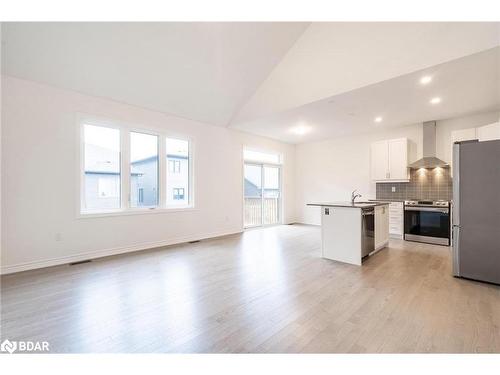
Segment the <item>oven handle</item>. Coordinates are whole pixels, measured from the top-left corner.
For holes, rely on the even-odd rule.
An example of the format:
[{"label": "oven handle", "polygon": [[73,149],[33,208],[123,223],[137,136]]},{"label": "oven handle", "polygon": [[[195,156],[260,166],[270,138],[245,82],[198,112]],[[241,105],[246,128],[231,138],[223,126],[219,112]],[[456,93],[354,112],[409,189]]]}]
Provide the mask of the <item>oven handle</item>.
[{"label": "oven handle", "polygon": [[447,208],[442,208],[424,207],[411,207],[405,206],[404,210],[407,211],[425,211],[432,212],[449,213],[449,209]]}]

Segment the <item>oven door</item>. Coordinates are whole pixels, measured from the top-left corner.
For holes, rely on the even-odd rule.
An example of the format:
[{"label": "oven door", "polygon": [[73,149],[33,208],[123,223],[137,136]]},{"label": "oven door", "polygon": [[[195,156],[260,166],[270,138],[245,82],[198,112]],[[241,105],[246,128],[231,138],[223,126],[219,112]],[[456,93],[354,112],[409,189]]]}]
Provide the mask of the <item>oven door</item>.
[{"label": "oven door", "polygon": [[406,240],[430,243],[444,245],[449,245],[450,237],[450,221],[449,210],[448,208],[426,207],[405,207],[404,216],[404,231]]}]

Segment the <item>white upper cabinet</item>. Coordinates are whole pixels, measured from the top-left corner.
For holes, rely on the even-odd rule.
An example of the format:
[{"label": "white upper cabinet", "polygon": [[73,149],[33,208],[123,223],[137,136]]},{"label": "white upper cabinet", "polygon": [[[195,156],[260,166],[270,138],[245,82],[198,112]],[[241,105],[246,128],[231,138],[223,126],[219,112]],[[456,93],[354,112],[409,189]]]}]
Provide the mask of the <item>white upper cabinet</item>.
[{"label": "white upper cabinet", "polygon": [[477,138],[476,133],[476,128],[467,128],[469,129],[464,129],[452,131],[451,134],[451,140],[452,146],[454,142],[455,142],[478,139]]},{"label": "white upper cabinet", "polygon": [[481,141],[496,140],[500,139],[500,122],[495,123],[484,126],[476,128],[477,138]]},{"label": "white upper cabinet", "polygon": [[388,168],[389,150],[387,141],[380,141],[371,144],[371,175],[372,179],[377,181],[384,180],[388,177]]},{"label": "white upper cabinet", "polygon": [[[482,141],[495,140],[500,139],[500,122],[491,124],[475,128],[471,128],[456,130],[451,132],[451,149],[452,151],[454,142],[457,142],[471,140],[476,140]],[[451,150],[451,165],[453,165],[453,153]],[[453,168],[451,168],[451,173],[452,175]]]},{"label": "white upper cabinet", "polygon": [[371,177],[373,181],[380,182],[404,182],[409,181],[408,168],[408,140],[404,138],[374,142],[371,145]]},{"label": "white upper cabinet", "polygon": [[401,139],[388,140],[389,157],[389,179],[394,180],[404,180],[408,179],[408,142],[406,138]]}]

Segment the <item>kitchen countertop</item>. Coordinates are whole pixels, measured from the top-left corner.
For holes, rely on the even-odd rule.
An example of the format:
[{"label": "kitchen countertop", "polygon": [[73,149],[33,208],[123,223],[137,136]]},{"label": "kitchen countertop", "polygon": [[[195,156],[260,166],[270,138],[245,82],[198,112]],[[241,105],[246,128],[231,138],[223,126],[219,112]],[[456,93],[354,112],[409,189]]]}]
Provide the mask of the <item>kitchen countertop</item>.
[{"label": "kitchen countertop", "polygon": [[336,207],[358,208],[367,208],[384,205],[388,205],[390,203],[378,202],[356,202],[353,204],[350,202],[316,202],[312,203],[309,203],[306,205],[311,206]]},{"label": "kitchen countertop", "polygon": [[377,201],[394,202],[403,202],[409,199],[394,199],[386,198],[388,199],[381,198],[379,199],[367,199],[370,201]]}]

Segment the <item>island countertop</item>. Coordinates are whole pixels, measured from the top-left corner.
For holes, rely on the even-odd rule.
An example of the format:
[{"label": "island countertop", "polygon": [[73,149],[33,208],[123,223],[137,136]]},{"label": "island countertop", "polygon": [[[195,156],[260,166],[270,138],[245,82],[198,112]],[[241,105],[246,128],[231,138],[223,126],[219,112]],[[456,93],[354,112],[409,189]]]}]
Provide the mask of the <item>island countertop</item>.
[{"label": "island countertop", "polygon": [[307,206],[312,206],[331,207],[335,207],[358,208],[368,208],[378,206],[389,205],[389,203],[387,202],[383,202],[375,201],[373,202],[355,202],[354,204],[350,202],[319,202],[307,203]]},{"label": "island countertop", "polygon": [[382,198],[378,199],[369,199],[367,200],[371,202],[373,201],[390,202],[406,202],[404,201],[408,199],[399,199],[395,198],[395,199],[390,198],[384,199],[385,198]]}]

